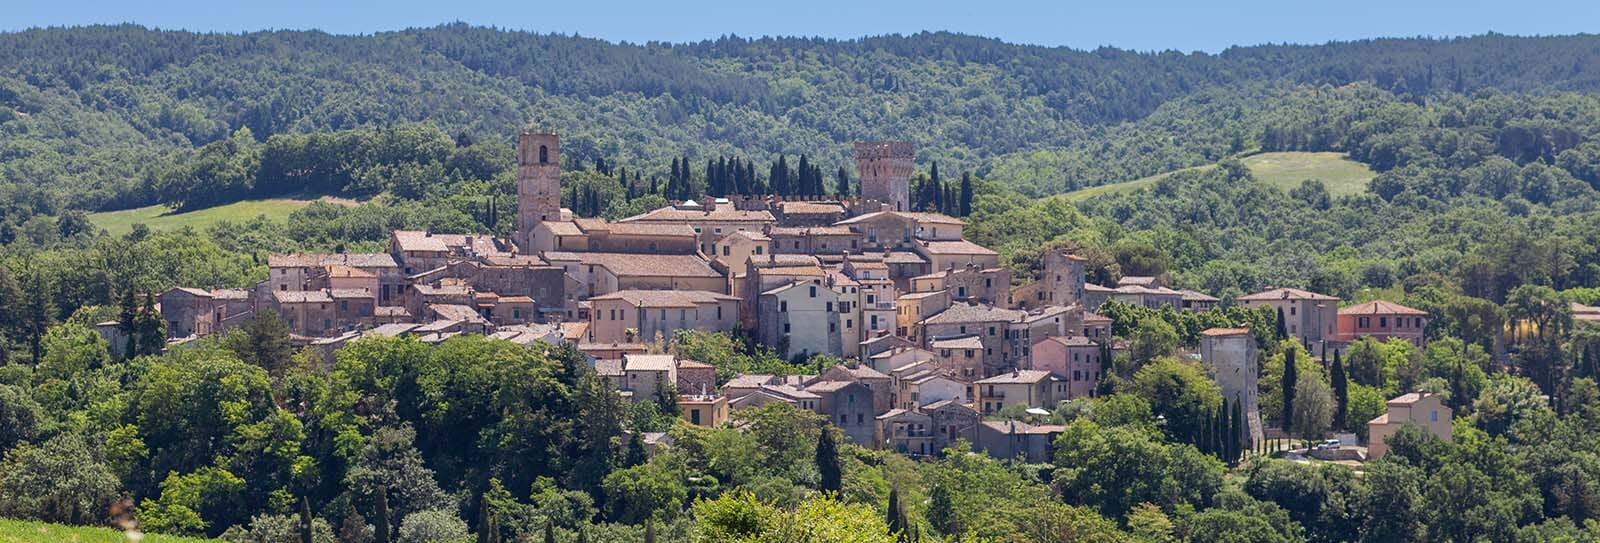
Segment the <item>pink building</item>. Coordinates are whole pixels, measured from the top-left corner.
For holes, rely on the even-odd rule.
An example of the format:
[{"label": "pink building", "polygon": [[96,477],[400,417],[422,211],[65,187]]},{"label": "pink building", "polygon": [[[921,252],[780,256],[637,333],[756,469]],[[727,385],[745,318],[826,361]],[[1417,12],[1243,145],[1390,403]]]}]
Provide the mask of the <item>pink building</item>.
[{"label": "pink building", "polygon": [[1370,337],[1383,342],[1391,338],[1402,338],[1420,347],[1424,344],[1424,330],[1428,320],[1426,312],[1386,301],[1378,300],[1339,309],[1337,316],[1337,340],[1347,342],[1364,337]]},{"label": "pink building", "polygon": [[1101,346],[1088,338],[1079,336],[1073,337],[1049,337],[1039,341],[1032,346],[1030,357],[1030,369],[1050,372],[1066,382],[1067,398],[1057,398],[1067,400],[1094,396],[1094,392],[1101,375]]}]

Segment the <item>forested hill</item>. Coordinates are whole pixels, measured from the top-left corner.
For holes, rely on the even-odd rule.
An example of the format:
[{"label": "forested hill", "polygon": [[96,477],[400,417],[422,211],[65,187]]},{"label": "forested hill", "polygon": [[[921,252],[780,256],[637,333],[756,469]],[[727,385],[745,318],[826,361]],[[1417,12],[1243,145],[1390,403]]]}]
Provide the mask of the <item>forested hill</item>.
[{"label": "forested hill", "polygon": [[[1407,102],[1452,93],[1593,91],[1600,87],[1600,36],[1522,38],[1494,35],[1452,40],[1394,39],[1311,46],[1263,46],[1230,49],[1220,54],[1142,53],[1106,48],[1090,51],[1009,44],[996,40],[941,32],[851,40],[726,38],[691,44],[618,44],[586,38],[506,31],[455,24],[365,36],[276,31],[238,35],[161,31],[132,26],[39,29],[0,35],[0,187],[21,214],[131,207],[165,200],[162,182],[195,160],[196,149],[244,129],[258,143],[278,135],[418,124],[432,126],[460,141],[490,141],[504,148],[516,129],[533,118],[561,132],[568,157],[586,162],[598,157],[648,175],[665,175],[671,157],[746,156],[763,162],[778,153],[808,153],[829,170],[848,158],[848,142],[866,138],[902,138],[918,142],[921,162],[982,174],[1040,151],[1065,152],[1075,165],[1016,179],[997,178],[1036,196],[1202,164],[1256,145],[1265,128],[1249,114],[1261,97],[1367,81],[1379,92]],[[1186,140],[1195,133],[1172,120],[1227,129]]]}]

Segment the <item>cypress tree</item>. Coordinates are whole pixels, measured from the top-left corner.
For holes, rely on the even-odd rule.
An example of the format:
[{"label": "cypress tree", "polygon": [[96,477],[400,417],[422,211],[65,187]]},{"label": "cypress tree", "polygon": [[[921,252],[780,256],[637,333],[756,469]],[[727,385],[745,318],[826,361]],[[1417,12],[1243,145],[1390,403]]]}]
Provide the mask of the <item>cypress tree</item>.
[{"label": "cypress tree", "polygon": [[842,467],[834,437],[828,428],[824,427],[820,433],[815,455],[815,463],[821,476],[819,490],[836,494],[842,490]]},{"label": "cypress tree", "polygon": [[1336,404],[1336,409],[1334,415],[1334,427],[1342,430],[1345,428],[1348,403],[1348,383],[1346,371],[1342,363],[1342,358],[1339,351],[1335,350],[1333,364],[1330,374],[1332,390]]},{"label": "cypress tree", "polygon": [[645,524],[644,539],[644,543],[655,543],[656,538],[653,518],[647,518]]},{"label": "cypress tree", "polygon": [[300,543],[314,543],[313,538],[313,530],[312,526],[313,520],[310,506],[308,498],[303,496],[300,505],[298,528]]},{"label": "cypress tree", "polygon": [[374,543],[390,543],[389,530],[392,525],[389,518],[388,504],[386,487],[378,486],[376,493],[374,511]]},{"label": "cypress tree", "polygon": [[136,356],[138,352],[138,327],[139,310],[135,295],[132,287],[125,289],[119,303],[119,320],[117,328],[125,335],[124,353],[126,357]]},{"label": "cypress tree", "polygon": [[1297,381],[1297,370],[1295,356],[1296,349],[1287,349],[1284,354],[1284,368],[1280,383],[1283,398],[1281,426],[1286,435],[1291,435],[1293,423],[1292,419],[1295,396],[1295,385]]},{"label": "cypress tree", "polygon": [[1227,432],[1231,427],[1229,423],[1229,404],[1227,399],[1223,398],[1222,403],[1218,411],[1215,431],[1214,436],[1216,445],[1215,450],[1219,458],[1226,462],[1227,460],[1230,445]]},{"label": "cypress tree", "polygon": [[886,509],[886,523],[890,533],[899,537],[903,537],[903,533],[906,528],[905,523],[904,512],[899,502],[899,495],[897,487],[892,487],[888,499],[888,503]]},{"label": "cypress tree", "polygon": [[1244,428],[1244,415],[1241,401],[1236,397],[1233,406],[1233,412],[1231,418],[1230,440],[1231,446],[1231,452],[1229,460],[1230,464],[1236,464],[1240,461],[1243,452]]},{"label": "cypress tree", "polygon": [[838,197],[843,198],[849,196],[851,192],[848,175],[846,169],[841,165],[836,172],[836,183],[835,192]]},{"label": "cypress tree", "polygon": [[479,511],[476,543],[492,543],[491,533],[492,525],[491,514],[486,496],[480,493],[478,506]]},{"label": "cypress tree", "polygon": [[810,166],[807,155],[801,154],[797,170],[799,176],[797,193],[801,195],[810,195],[812,190],[810,179]]},{"label": "cypress tree", "polygon": [[960,188],[959,207],[958,211],[960,216],[965,217],[970,215],[972,210],[971,208],[974,195],[973,191],[974,189],[970,173],[963,172]]},{"label": "cypress tree", "polygon": [[544,543],[555,543],[555,538],[551,521],[547,520],[544,527]]},{"label": "cypress tree", "polygon": [[1281,341],[1288,338],[1288,335],[1285,316],[1282,307],[1277,308],[1276,321],[1276,335],[1278,340]]}]

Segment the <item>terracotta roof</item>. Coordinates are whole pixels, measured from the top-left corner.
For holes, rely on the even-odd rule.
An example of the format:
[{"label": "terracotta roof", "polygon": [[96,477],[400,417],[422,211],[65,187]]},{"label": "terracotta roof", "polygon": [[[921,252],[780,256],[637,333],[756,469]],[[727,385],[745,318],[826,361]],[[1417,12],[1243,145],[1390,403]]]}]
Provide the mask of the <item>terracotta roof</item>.
[{"label": "terracotta roof", "polygon": [[788,254],[769,254],[764,258],[760,258],[752,257],[751,263],[753,267],[765,269],[780,267],[799,266],[819,266],[820,264],[817,258],[810,255]]},{"label": "terracotta roof", "polygon": [[576,341],[582,338],[587,332],[589,326],[589,322],[564,322],[560,324],[561,334],[564,339],[570,341]]},{"label": "terracotta roof", "polygon": [[209,292],[215,299],[228,300],[246,300],[250,298],[250,291],[246,289],[214,289]]},{"label": "terracotta roof", "polygon": [[560,236],[579,236],[584,234],[583,230],[573,221],[544,221],[540,224],[555,235]]},{"label": "terracotta roof", "polygon": [[462,248],[479,255],[503,252],[497,240],[492,236],[477,234],[446,234],[417,231],[396,230],[393,234],[396,244],[401,251],[409,252],[413,251],[434,252],[447,251],[451,248]]},{"label": "terracotta roof", "polygon": [[947,293],[948,289],[939,289],[941,290],[928,291],[924,292],[908,293],[900,295],[896,300],[908,300],[915,301],[930,297]]},{"label": "terracotta roof", "polygon": [[997,252],[972,242],[964,240],[954,241],[922,241],[921,245],[925,251],[932,254],[990,255],[998,255]]},{"label": "terracotta roof", "polygon": [[1220,299],[1192,290],[1184,289],[1178,291],[1183,301],[1214,302],[1219,302]]},{"label": "terracotta roof", "polygon": [[455,304],[428,304],[427,308],[438,316],[441,320],[471,322],[488,322],[473,308],[468,306]]},{"label": "terracotta roof", "polygon": [[534,301],[531,297],[525,296],[508,296],[504,297],[499,297],[499,303],[534,303]]},{"label": "terracotta roof", "polygon": [[1071,312],[1074,308],[1065,306],[1051,305],[1027,311],[1022,320],[1029,323],[1036,322]]},{"label": "terracotta roof", "polygon": [[1341,315],[1393,315],[1426,316],[1426,312],[1383,300],[1376,300],[1343,308],[1337,312]]},{"label": "terracotta roof", "polygon": [[907,216],[919,223],[942,224],[957,224],[955,225],[965,224],[960,219],[939,213],[919,212],[896,212],[902,215]]},{"label": "terracotta roof", "polygon": [[1265,301],[1289,299],[1304,300],[1337,301],[1339,298],[1294,288],[1277,288],[1239,297],[1238,301]]},{"label": "terracotta roof", "polygon": [[405,307],[397,306],[379,306],[374,309],[375,315],[390,317],[410,317],[410,313]]},{"label": "terracotta roof", "polygon": [[856,383],[852,381],[819,381],[805,387],[806,391],[814,393],[823,392],[834,392]]},{"label": "terracotta roof", "polygon": [[710,277],[721,278],[721,274],[712,269],[706,261],[695,255],[630,254],[616,253],[575,253],[580,264],[601,266],[619,276],[665,276],[706,278]]},{"label": "terracotta roof", "polygon": [[1426,397],[1433,395],[1425,392],[1414,392],[1407,393],[1387,401],[1387,405],[1393,405],[1397,406],[1414,404]]},{"label": "terracotta roof", "polygon": [[607,223],[602,219],[579,219],[575,224],[587,233],[597,230],[604,231],[615,236],[653,236],[676,237],[694,237],[698,235],[690,225],[678,223],[627,222]]},{"label": "terracotta roof", "polygon": [[956,304],[930,317],[923,322],[927,324],[937,324],[999,321],[1014,322],[1025,316],[1025,311],[1003,309],[984,304]]},{"label": "terracotta roof", "polygon": [[1098,344],[1086,337],[1080,336],[1072,336],[1068,337],[1060,336],[1052,336],[1040,341],[1052,341],[1068,347],[1085,347],[1098,346]]},{"label": "terracotta roof", "polygon": [[693,290],[622,290],[590,298],[591,301],[600,300],[622,300],[637,307],[650,308],[681,307],[694,307],[701,304],[709,304],[721,301],[738,301],[737,297],[714,292]]},{"label": "terracotta roof", "polygon": [[1085,283],[1084,288],[1086,292],[1111,293],[1116,291],[1116,289],[1095,284],[1089,283]]},{"label": "terracotta roof", "polygon": [[399,267],[392,256],[385,253],[299,253],[301,254],[269,255],[268,260],[268,267],[324,267],[336,265],[344,265],[362,268],[385,267]]},{"label": "terracotta roof", "polygon": [[615,377],[619,377],[623,375],[623,361],[616,359],[596,359],[594,368],[599,376]]},{"label": "terracotta roof", "polygon": [[623,366],[625,371],[673,371],[676,367],[676,360],[674,356],[669,354],[654,355],[629,353],[623,355]]},{"label": "terracotta roof", "polygon": [[677,367],[680,369],[688,368],[693,369],[715,369],[714,365],[687,359],[681,359],[677,361]]},{"label": "terracotta roof", "polygon": [[333,301],[326,291],[319,290],[313,291],[273,291],[274,298],[280,303],[323,303],[329,302]]},{"label": "terracotta roof", "polygon": [[656,221],[695,222],[775,222],[773,215],[767,210],[745,211],[735,209],[731,206],[718,206],[715,210],[711,211],[688,209],[678,209],[674,207],[664,207],[638,215],[622,219],[617,222]]},{"label": "terracotta roof", "polygon": [[378,276],[373,273],[365,271],[361,269],[342,264],[327,266],[328,276],[338,278],[374,278]]},{"label": "terracotta roof", "polygon": [[890,377],[868,366],[858,364],[854,366],[843,365],[837,367],[841,368],[847,373],[859,379],[886,379]]},{"label": "terracotta roof", "polygon": [[726,388],[758,388],[764,385],[772,384],[775,376],[768,374],[742,374],[733,377],[723,385]]},{"label": "terracotta roof", "polygon": [[983,345],[981,339],[975,335],[966,336],[946,339],[935,339],[930,341],[930,346],[934,349],[982,349]]},{"label": "terracotta roof", "polygon": [[1091,323],[1100,324],[1110,324],[1113,320],[1106,316],[1090,312],[1083,313],[1082,322],[1087,325]]},{"label": "terracotta roof", "polygon": [[818,236],[859,236],[862,234],[852,231],[849,227],[835,226],[812,226],[808,227],[776,227],[772,228],[768,231],[771,236],[788,236],[795,237]]},{"label": "terracotta roof", "polygon": [[762,232],[750,230],[740,230],[724,235],[722,239],[737,237],[744,238],[753,241],[771,241],[771,238]]},{"label": "terracotta roof", "polygon": [[906,264],[923,263],[928,262],[924,258],[917,254],[912,252],[902,251],[893,251],[885,256],[883,260],[886,264]]},{"label": "terracotta roof", "polygon": [[837,202],[780,202],[779,207],[785,215],[810,214],[842,214],[845,210],[843,205]]},{"label": "terracotta roof", "polygon": [[489,255],[481,258],[483,264],[495,267],[540,267],[549,265],[544,261],[535,255]]},{"label": "terracotta roof", "polygon": [[357,289],[329,289],[329,293],[332,298],[374,298],[374,294],[370,290],[363,288]]},{"label": "terracotta roof", "polygon": [[409,231],[397,230],[392,233],[397,248],[404,252],[449,252],[449,247],[442,237],[437,237],[425,231]]},{"label": "terracotta roof", "polygon": [[176,291],[198,297],[212,297],[213,295],[209,290],[187,287],[174,287],[167,292]]},{"label": "terracotta roof", "polygon": [[1152,276],[1124,276],[1118,280],[1118,285],[1121,286],[1135,285],[1149,287],[1153,287],[1157,286],[1157,278]]},{"label": "terracotta roof", "polygon": [[1252,332],[1247,328],[1211,328],[1200,332],[1204,336],[1214,336],[1248,335]]},{"label": "terracotta roof", "polygon": [[1039,370],[1019,370],[1008,373],[1004,373],[974,382],[976,384],[1019,384],[1036,383],[1043,380],[1049,379],[1051,376],[1050,372]]}]

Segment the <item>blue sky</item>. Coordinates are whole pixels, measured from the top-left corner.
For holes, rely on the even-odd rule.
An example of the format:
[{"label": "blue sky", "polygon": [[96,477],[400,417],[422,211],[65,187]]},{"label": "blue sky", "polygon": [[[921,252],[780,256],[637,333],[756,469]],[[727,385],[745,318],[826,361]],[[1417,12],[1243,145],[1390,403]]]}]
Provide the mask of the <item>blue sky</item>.
[{"label": "blue sky", "polygon": [[391,0],[387,1],[289,0],[175,0],[160,2],[133,0],[0,0],[0,31],[33,27],[131,22],[160,28],[234,32],[275,28],[316,29],[343,34],[358,34],[459,21],[475,24],[544,32],[573,33],[616,41],[694,41],[732,33],[744,36],[797,35],[844,38],[939,29],[995,37],[1011,42],[1089,48],[1105,45],[1140,50],[1218,51],[1230,45],[1291,42],[1308,43],[1376,37],[1473,35],[1491,31],[1522,36],[1600,32],[1600,0],[1338,0],[1239,0],[1220,2],[1173,0],[1022,1],[996,0],[947,1],[943,0],[819,0],[774,2],[761,0],[684,2],[640,0]]}]

